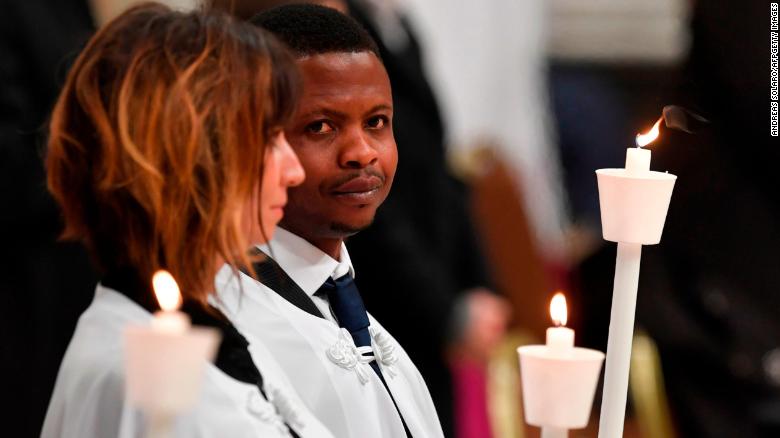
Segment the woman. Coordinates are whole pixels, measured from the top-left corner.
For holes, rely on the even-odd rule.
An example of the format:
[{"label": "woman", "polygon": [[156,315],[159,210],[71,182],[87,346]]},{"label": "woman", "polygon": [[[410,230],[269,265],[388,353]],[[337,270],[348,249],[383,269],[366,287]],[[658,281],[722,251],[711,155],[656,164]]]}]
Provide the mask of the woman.
[{"label": "woman", "polygon": [[271,237],[286,202],[286,189],[303,181],[303,169],[281,133],[298,94],[298,79],[294,64],[279,43],[252,27],[221,15],[175,13],[160,5],[148,4],[131,9],[101,29],[86,46],[70,72],[52,116],[46,165],[50,190],[62,208],[65,224],[64,237],[84,242],[104,275],[90,307],[82,315],[62,364],[42,432],[43,437],[90,437],[137,436],[144,430],[144,417],[124,401],[122,349],[122,331],[127,324],[147,323],[158,308],[149,285],[152,273],[166,268],[180,282],[185,308],[195,323],[220,328],[223,337],[214,366],[208,367],[200,401],[193,410],[177,419],[175,436],[274,437],[278,436],[325,437],[331,436],[305,409],[263,346],[240,335],[220,312],[210,305],[215,273],[224,262],[236,269],[252,265],[246,249]]}]

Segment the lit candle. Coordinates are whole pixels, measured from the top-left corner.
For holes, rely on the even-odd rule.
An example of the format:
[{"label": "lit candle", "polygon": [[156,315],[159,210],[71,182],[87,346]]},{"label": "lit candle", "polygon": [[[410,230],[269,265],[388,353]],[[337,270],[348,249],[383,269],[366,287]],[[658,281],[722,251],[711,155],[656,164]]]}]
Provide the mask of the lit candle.
[{"label": "lit candle", "polygon": [[[643,244],[658,243],[658,240],[648,238],[640,232],[639,235],[628,238],[624,235],[617,239],[617,252],[605,369],[605,373],[599,429],[599,438],[613,438],[622,436],[623,432],[635,314],[642,248]],[[640,198],[646,203],[654,207],[653,212],[663,211],[657,236],[659,240],[675,176],[666,175],[662,180],[649,171],[651,154],[649,150],[642,148],[658,138],[661,117],[647,133],[636,135],[636,148],[628,148],[627,153],[625,175],[619,180],[622,188],[618,197],[623,206],[637,196],[636,192],[632,194],[631,189],[639,180],[645,185],[662,185],[649,192],[657,199]],[[614,224],[624,232],[629,229],[643,230],[652,222],[649,217],[643,217],[640,222],[633,221],[626,224],[625,217],[621,214]],[[660,202],[657,195],[663,191],[665,203]],[[668,179],[672,179],[672,184],[667,186]]]},{"label": "lit candle", "polygon": [[648,149],[644,149],[645,146],[653,141],[658,137],[660,124],[663,119],[661,117],[647,134],[638,134],[635,141],[637,147],[627,149],[626,161],[625,168],[628,173],[635,173],[649,171],[651,158],[651,151]]},{"label": "lit candle", "polygon": [[659,135],[659,130],[660,124],[663,120],[663,117],[658,119],[658,120],[651,129],[651,130],[644,134],[637,134],[635,140],[637,147],[641,148],[649,144],[655,140]]},{"label": "lit candle", "polygon": [[[565,327],[568,317],[568,311],[565,296],[560,292],[555,294],[550,303],[550,316],[555,326],[551,327],[546,330],[546,346],[551,358],[565,358],[571,356],[574,351],[574,341],[575,333],[573,329]],[[546,425],[542,427],[541,438],[568,438],[568,429]]]},{"label": "lit candle", "polygon": [[564,356],[570,353],[574,346],[574,340],[575,334],[574,330],[566,327],[568,313],[565,296],[559,292],[552,299],[550,305],[550,314],[555,326],[547,329],[546,334],[546,346],[550,349],[551,353],[557,356]]},{"label": "lit candle", "polygon": [[161,310],[155,313],[149,325],[128,325],[125,330],[125,366],[127,399],[135,406],[142,410],[146,417],[146,438],[169,438],[174,436],[174,425],[176,416],[192,408],[198,399],[206,361],[212,360],[219,344],[220,334],[213,328],[191,327],[190,317],[178,310],[182,304],[182,298],[178,285],[169,272],[160,270],[152,276],[152,285]]},{"label": "lit candle", "polygon": [[527,423],[541,428],[541,438],[568,438],[568,429],[581,429],[587,425],[604,355],[598,351],[574,347],[575,331],[565,327],[568,315],[565,295],[557,292],[550,302],[550,315],[556,327],[547,328],[545,345],[526,345],[518,348],[521,372],[524,413]]},{"label": "lit candle", "polygon": [[190,320],[188,316],[178,310],[182,303],[182,299],[179,288],[175,280],[171,274],[164,270],[159,270],[153,276],[152,280],[153,288],[161,310],[155,313],[151,324],[152,328],[161,332],[176,334],[180,334],[186,332],[190,327]]},{"label": "lit candle", "polygon": [[650,170],[651,152],[649,149],[645,149],[641,147],[627,148],[626,163],[625,168],[628,173],[637,173]]}]

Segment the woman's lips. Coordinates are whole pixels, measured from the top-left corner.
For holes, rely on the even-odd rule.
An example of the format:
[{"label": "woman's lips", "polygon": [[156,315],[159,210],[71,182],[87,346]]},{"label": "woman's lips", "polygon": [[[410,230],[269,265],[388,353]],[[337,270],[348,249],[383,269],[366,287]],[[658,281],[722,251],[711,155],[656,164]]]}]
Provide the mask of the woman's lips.
[{"label": "woman's lips", "polygon": [[285,202],[273,205],[270,206],[270,210],[274,215],[278,215],[280,218],[283,217],[284,213],[284,209],[286,205],[286,202]]}]

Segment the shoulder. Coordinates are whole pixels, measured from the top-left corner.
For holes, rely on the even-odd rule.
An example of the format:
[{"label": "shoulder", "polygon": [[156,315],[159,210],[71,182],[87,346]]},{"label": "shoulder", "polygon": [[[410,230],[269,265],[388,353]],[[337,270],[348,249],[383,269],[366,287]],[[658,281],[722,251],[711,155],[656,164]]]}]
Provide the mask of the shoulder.
[{"label": "shoulder", "polygon": [[120,352],[108,349],[90,348],[87,342],[81,342],[84,335],[77,330],[74,340],[69,347],[60,368],[52,397],[50,401],[41,437],[67,437],[80,438],[106,436],[119,436],[120,425],[126,410],[123,367]]},{"label": "shoulder", "polygon": [[145,324],[153,317],[148,312],[124,296],[112,290],[98,286],[93,301],[80,317],[62,363],[61,369],[72,369],[77,372],[92,375],[115,370],[119,373],[122,369],[122,351],[124,328],[132,324]]},{"label": "shoulder", "polygon": [[[254,323],[262,323],[275,316],[282,316],[285,312],[285,307],[281,305],[282,301],[281,297],[269,287],[240,271],[235,271],[230,267],[226,265],[219,272],[215,280],[215,293],[212,299],[212,304],[219,308],[235,323],[242,325],[243,317],[247,317]],[[262,312],[263,318],[257,318],[258,312]]]},{"label": "shoulder", "polygon": [[43,436],[98,436],[118,436],[120,423],[125,410],[124,372],[122,346],[122,334],[125,326],[134,321],[143,321],[146,312],[117,292],[98,286],[92,303],[80,317],[60,367],[43,430]]}]

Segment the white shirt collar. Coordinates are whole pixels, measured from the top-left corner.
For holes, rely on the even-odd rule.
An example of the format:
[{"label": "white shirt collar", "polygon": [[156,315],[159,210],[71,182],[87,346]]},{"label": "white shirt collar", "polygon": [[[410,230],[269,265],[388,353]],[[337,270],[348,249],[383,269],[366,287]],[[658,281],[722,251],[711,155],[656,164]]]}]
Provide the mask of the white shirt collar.
[{"label": "white shirt collar", "polygon": [[258,246],[261,251],[272,257],[287,274],[307,295],[312,296],[328,278],[338,278],[348,273],[354,278],[355,272],[345,245],[342,243],[340,253],[340,262],[334,259],[304,239],[277,226],[272,240],[266,244]]}]

